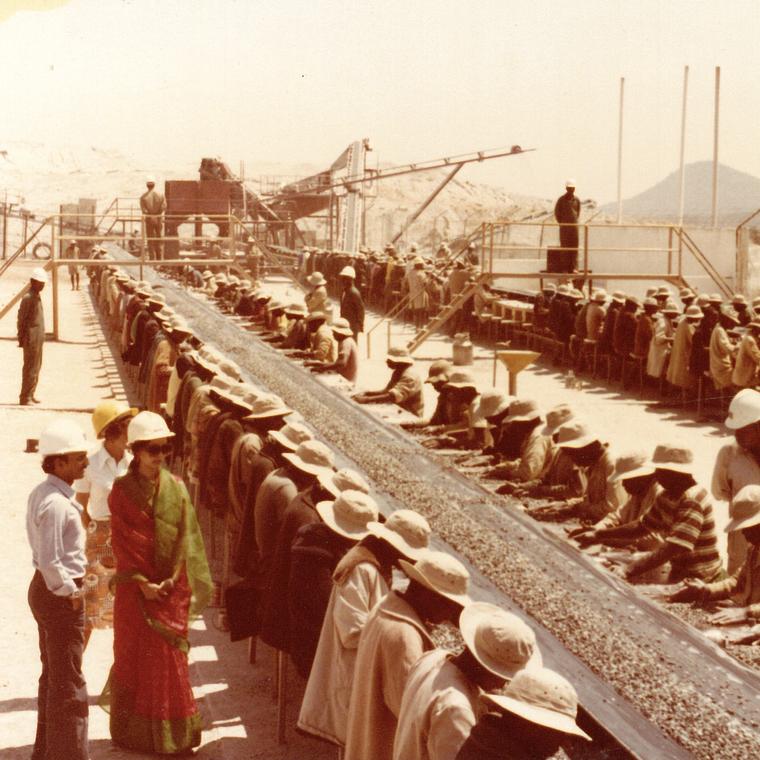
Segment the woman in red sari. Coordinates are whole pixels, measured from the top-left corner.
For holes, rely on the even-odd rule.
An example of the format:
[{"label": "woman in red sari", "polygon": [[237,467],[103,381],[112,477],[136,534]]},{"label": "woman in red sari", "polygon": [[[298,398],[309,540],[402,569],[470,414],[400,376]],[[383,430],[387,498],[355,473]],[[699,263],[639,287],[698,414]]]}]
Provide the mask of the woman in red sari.
[{"label": "woman in red sari", "polygon": [[113,551],[116,562],[114,618],[114,663],[101,704],[110,712],[110,727],[113,743],[129,749],[166,754],[190,753],[201,741],[201,719],[192,694],[188,669],[188,625],[190,618],[200,612],[210,599],[211,580],[199,526],[184,484],[162,466],[172,447],[169,438],[173,436],[159,414],[141,411],[129,424],[128,440],[134,456],[128,473],[115,481],[109,498]]}]

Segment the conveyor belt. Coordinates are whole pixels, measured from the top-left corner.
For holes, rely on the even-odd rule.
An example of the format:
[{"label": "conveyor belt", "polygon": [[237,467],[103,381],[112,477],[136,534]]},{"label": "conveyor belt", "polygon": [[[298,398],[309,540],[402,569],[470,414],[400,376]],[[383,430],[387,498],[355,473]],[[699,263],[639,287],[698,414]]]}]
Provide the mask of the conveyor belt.
[{"label": "conveyor belt", "polygon": [[650,759],[692,757],[719,758],[760,756],[760,739],[755,730],[760,723],[760,676],[732,659],[699,633],[642,596],[633,587],[603,571],[594,562],[517,510],[505,509],[505,503],[418,445],[405,433],[380,421],[364,408],[326,388],[320,381],[265,343],[231,323],[213,307],[169,281],[163,281],[168,302],[187,317],[201,338],[211,341],[236,361],[252,380],[271,389],[305,417],[323,439],[344,453],[356,468],[366,472],[391,507],[406,505],[424,513],[449,550],[461,557],[470,567],[477,596],[531,616],[546,663],[566,675],[576,685],[584,712],[583,723],[598,735],[605,732],[613,738],[613,748],[601,756]]}]

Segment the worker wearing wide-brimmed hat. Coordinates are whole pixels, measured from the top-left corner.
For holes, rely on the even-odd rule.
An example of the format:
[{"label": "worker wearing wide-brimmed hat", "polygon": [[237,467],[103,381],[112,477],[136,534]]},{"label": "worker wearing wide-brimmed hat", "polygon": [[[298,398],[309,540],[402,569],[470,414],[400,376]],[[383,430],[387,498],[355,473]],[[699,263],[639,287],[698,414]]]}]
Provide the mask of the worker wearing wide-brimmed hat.
[{"label": "worker wearing wide-brimmed hat", "polygon": [[671,386],[681,389],[691,389],[696,383],[695,375],[689,371],[689,367],[692,350],[694,334],[698,325],[703,318],[703,313],[700,307],[692,304],[686,307],[683,318],[678,322],[673,338],[672,348],[666,374],[666,380]]},{"label": "worker wearing wide-brimmed hat", "polygon": [[716,389],[725,389],[730,390],[732,386],[734,365],[739,346],[729,337],[729,332],[738,326],[737,320],[726,312],[721,311],[718,315],[718,321],[715,325],[709,338],[708,348],[709,352],[709,367],[710,375]]},{"label": "worker wearing wide-brimmed hat", "polygon": [[575,689],[563,676],[546,668],[525,669],[517,674],[502,694],[488,694],[483,697],[484,711],[455,760],[501,760],[505,758],[530,758],[534,760],[547,760],[555,755],[570,736],[588,740],[592,738],[577,725],[578,698]]},{"label": "worker wearing wide-brimmed hat", "polygon": [[359,644],[354,673],[354,682],[363,686],[352,690],[347,725],[346,757],[379,760],[392,760],[394,737],[399,716],[404,688],[410,669],[423,653],[434,647],[428,631],[429,624],[458,620],[462,608],[469,604],[469,574],[466,568],[452,556],[441,552],[428,551],[414,564],[400,559],[401,568],[411,581],[403,594],[392,590],[369,614]]},{"label": "worker wearing wide-brimmed hat", "polygon": [[532,509],[530,513],[536,518],[550,520],[565,519],[576,516],[584,520],[597,521],[620,507],[625,502],[625,493],[620,483],[611,479],[615,469],[615,462],[608,445],[579,422],[571,421],[562,427],[559,432],[573,430],[578,434],[568,438],[559,436],[557,445],[566,452],[582,475],[581,481],[583,485],[582,495],[562,502]]},{"label": "worker wearing wide-brimmed hat", "polygon": [[746,330],[739,343],[735,364],[732,374],[732,384],[738,388],[755,388],[760,382],[760,347],[758,343],[760,336],[760,320],[749,322]]},{"label": "worker wearing wide-brimmed hat", "polygon": [[416,328],[422,327],[425,321],[426,313],[428,306],[428,296],[426,287],[427,281],[427,275],[424,270],[424,261],[420,256],[415,256],[411,263],[412,265],[407,272],[405,277],[407,290],[408,307],[411,312],[412,321]]},{"label": "worker wearing wide-brimmed hat", "polygon": [[[671,601],[695,601],[702,604],[732,599],[732,604],[710,616],[710,623],[717,625],[733,625],[748,624],[753,625],[760,622],[760,585],[757,581],[760,576],[760,484],[746,485],[736,495],[733,502],[733,516],[725,529],[728,534],[741,533],[750,548],[743,564],[729,578],[711,583],[705,583],[698,579],[687,579],[684,586],[671,596]],[[752,641],[760,638],[757,631],[753,631]],[[742,643],[752,643],[748,640]]]},{"label": "worker wearing wide-brimmed hat", "polygon": [[[391,514],[385,523],[378,522],[376,506],[374,517],[367,523],[365,517],[370,511],[367,506],[375,504],[371,499],[357,500],[353,492],[345,492],[335,502],[318,505],[319,512],[326,524],[339,534],[359,541],[339,562],[333,575],[334,584],[321,632],[318,647],[299,719],[299,727],[324,739],[343,745],[346,740],[346,724],[359,639],[370,612],[386,595],[390,588],[393,568],[401,558],[412,560],[419,558],[426,551],[431,531],[427,521],[413,510],[401,509]],[[358,525],[351,516],[350,505],[343,502],[351,494],[354,512],[363,503]]]},{"label": "worker wearing wide-brimmed hat", "polygon": [[477,448],[482,448],[484,444],[484,431],[482,427],[474,428],[473,421],[478,404],[477,400],[480,394],[474,377],[471,372],[461,369],[452,369],[445,385],[445,390],[450,422],[442,425],[431,432],[442,433],[424,441],[423,445],[432,447]]},{"label": "worker wearing wide-brimmed hat", "polygon": [[309,312],[325,312],[329,307],[329,301],[326,288],[327,282],[322,272],[315,271],[307,278],[307,282],[310,287],[309,291],[305,296],[306,307]]},{"label": "worker wearing wide-brimmed hat", "polygon": [[386,364],[392,372],[390,379],[384,389],[377,391],[364,391],[352,397],[359,403],[394,403],[418,417],[422,416],[424,408],[421,379],[414,369],[414,360],[406,348],[393,346],[387,351]]},{"label": "worker wearing wide-brimmed hat", "polygon": [[424,383],[430,383],[437,394],[436,406],[432,416],[428,420],[420,419],[415,422],[404,422],[401,426],[407,429],[414,429],[424,427],[437,430],[451,422],[452,417],[447,388],[448,379],[452,370],[452,363],[447,360],[437,360],[432,362],[428,368],[428,375]]},{"label": "worker wearing wide-brimmed hat", "polygon": [[[728,502],[728,515],[733,518],[733,501],[739,491],[746,486],[760,483],[760,392],[754,389],[746,388],[738,392],[731,401],[725,423],[726,428],[734,435],[735,440],[722,446],[718,453],[713,470],[711,485],[712,494],[716,500]],[[728,534],[727,547],[727,572],[732,575],[741,568],[747,555],[748,546],[741,531],[733,531]]]},{"label": "worker wearing wide-brimmed hat", "polygon": [[632,579],[670,562],[670,583],[692,577],[711,582],[725,577],[717,547],[712,505],[705,489],[697,485],[693,476],[694,466],[692,450],[679,445],[662,444],[657,446],[648,466],[655,468],[655,477],[663,489],[650,510],[633,522],[604,531],[605,540],[614,539],[620,545],[626,540],[633,547],[638,539],[652,532],[658,533],[663,540],[661,546],[638,557],[629,563],[625,571],[626,578]]},{"label": "worker wearing wide-brimmed hat", "polygon": [[356,380],[358,372],[358,349],[352,329],[347,319],[340,317],[330,325],[333,337],[337,344],[337,356],[334,362],[328,362],[306,361],[306,366],[317,372],[336,372],[353,384]]},{"label": "worker wearing wide-brimmed hat", "polygon": [[465,607],[459,618],[459,627],[466,646],[456,657],[443,648],[425,653],[411,669],[404,692],[394,744],[393,760],[432,760],[445,757],[455,757],[464,744],[483,711],[480,697],[482,692],[501,688],[525,668],[540,669],[543,661],[532,630],[521,618],[490,603],[476,602]]},{"label": "worker wearing wide-brimmed hat", "polygon": [[[642,451],[633,451],[618,457],[615,463],[615,470],[610,479],[623,485],[628,499],[621,507],[591,526],[584,526],[570,531],[569,535],[579,541],[580,545],[589,545],[595,543],[605,543],[606,530],[629,524],[641,518],[654,504],[662,489],[655,477],[655,469],[646,453]],[[636,543],[636,549],[653,549],[661,543],[654,532],[639,538]]]},{"label": "worker wearing wide-brimmed hat", "polygon": [[47,272],[42,267],[37,267],[31,273],[28,291],[21,300],[17,316],[17,334],[18,344],[23,350],[22,380],[19,401],[19,405],[27,405],[31,403],[39,403],[35,396],[42,360],[43,346],[45,339],[44,315],[40,295],[48,280]]}]

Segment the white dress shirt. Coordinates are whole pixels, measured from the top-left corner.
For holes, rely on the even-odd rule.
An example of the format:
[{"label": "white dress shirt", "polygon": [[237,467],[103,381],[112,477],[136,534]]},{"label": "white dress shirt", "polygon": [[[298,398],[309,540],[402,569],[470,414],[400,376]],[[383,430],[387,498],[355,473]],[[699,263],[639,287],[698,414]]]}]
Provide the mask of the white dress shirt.
[{"label": "white dress shirt", "polygon": [[89,494],[87,511],[91,519],[98,520],[108,519],[110,515],[108,504],[108,498],[115,479],[126,474],[133,456],[131,452],[126,451],[118,463],[107,451],[104,442],[95,453],[89,456],[89,462],[82,479],[76,481],[73,486],[75,492]]},{"label": "white dress shirt", "polygon": [[85,532],[82,521],[82,507],[74,498],[75,490],[60,478],[50,475],[31,492],[28,500],[26,525],[28,538],[32,551],[33,565],[42,575],[49,590],[58,596],[68,596],[78,590],[74,580],[84,576],[87,563],[85,552]]}]

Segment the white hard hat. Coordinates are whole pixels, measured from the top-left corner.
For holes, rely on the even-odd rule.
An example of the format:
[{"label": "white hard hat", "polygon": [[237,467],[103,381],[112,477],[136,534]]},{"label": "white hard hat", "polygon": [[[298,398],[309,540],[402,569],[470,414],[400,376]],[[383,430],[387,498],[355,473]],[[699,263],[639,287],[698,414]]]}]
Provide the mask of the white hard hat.
[{"label": "white hard hat", "polygon": [[566,188],[574,188],[576,187],[576,183],[574,179],[567,179],[565,185]]},{"label": "white hard hat", "polygon": [[81,427],[71,420],[59,418],[48,425],[40,436],[39,451],[42,457],[66,454],[76,452],[87,452],[90,448]]},{"label": "white hard hat", "polygon": [[760,393],[754,389],[746,388],[738,392],[734,397],[729,405],[728,414],[725,424],[728,429],[735,430],[760,421]]},{"label": "white hard hat", "polygon": [[131,421],[128,428],[127,435],[128,444],[132,444],[138,442],[155,440],[173,437],[174,433],[170,431],[163,417],[153,412],[144,411],[137,414]]},{"label": "white hard hat", "polygon": [[48,283],[48,275],[46,271],[41,267],[37,267],[31,272],[30,279],[31,279],[44,284]]},{"label": "white hard hat", "polygon": [[354,279],[356,278],[356,273],[354,267],[347,265],[340,271],[339,276],[344,277],[348,277]]},{"label": "white hard hat", "polygon": [[155,177],[152,175],[151,175],[146,178],[146,184],[155,184]]}]

